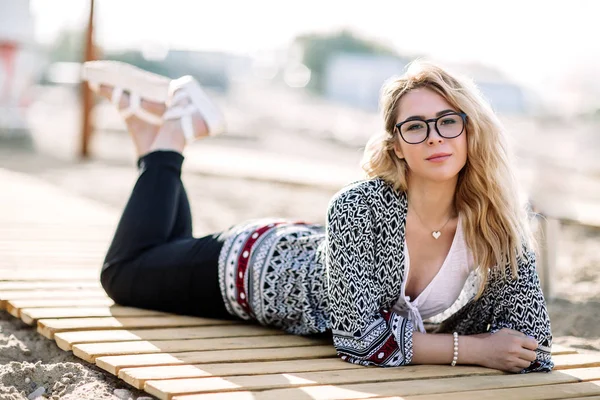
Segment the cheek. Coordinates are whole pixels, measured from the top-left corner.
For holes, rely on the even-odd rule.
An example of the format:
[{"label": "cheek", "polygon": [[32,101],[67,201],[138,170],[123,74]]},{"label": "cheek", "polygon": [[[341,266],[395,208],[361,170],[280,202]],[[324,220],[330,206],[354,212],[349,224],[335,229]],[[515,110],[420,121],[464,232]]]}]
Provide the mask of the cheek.
[{"label": "cheek", "polygon": [[422,152],[418,149],[418,145],[414,145],[410,146],[405,146],[403,149],[403,154],[406,161],[409,165],[409,167],[414,164],[418,162],[418,160],[422,159]]}]

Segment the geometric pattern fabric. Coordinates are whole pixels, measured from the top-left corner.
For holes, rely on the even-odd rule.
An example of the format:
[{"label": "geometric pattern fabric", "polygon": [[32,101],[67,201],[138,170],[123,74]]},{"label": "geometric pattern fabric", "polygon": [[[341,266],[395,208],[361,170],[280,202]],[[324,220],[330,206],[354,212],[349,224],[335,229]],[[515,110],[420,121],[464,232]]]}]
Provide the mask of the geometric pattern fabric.
[{"label": "geometric pattern fabric", "polygon": [[[364,365],[395,366],[410,364],[412,357],[412,338],[414,327],[410,320],[391,312],[400,295],[401,285],[405,277],[404,246],[406,215],[408,207],[407,195],[378,178],[356,182],[339,191],[330,202],[325,227],[298,222],[279,220],[254,220],[232,227],[220,255],[219,264],[219,282],[226,307],[231,314],[300,335],[332,331],[334,345],[340,357],[349,362]],[[535,254],[528,252],[518,259],[518,279],[511,279],[510,266],[506,266],[506,280],[497,270],[491,272],[482,297],[474,300],[481,279],[475,269],[468,278],[459,297],[451,307],[428,321],[437,324],[436,333],[457,332],[461,335],[495,332],[503,328],[515,329],[538,340],[537,360],[523,372],[552,370],[553,364],[550,355],[552,337],[546,305],[535,266]]]}]

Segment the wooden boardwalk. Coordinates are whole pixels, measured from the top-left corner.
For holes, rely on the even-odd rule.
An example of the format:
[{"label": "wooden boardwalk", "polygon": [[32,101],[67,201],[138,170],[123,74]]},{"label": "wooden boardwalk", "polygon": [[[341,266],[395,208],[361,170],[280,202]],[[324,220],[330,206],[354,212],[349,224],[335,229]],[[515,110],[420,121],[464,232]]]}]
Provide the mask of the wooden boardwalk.
[{"label": "wooden boardwalk", "polygon": [[361,399],[365,398],[416,399],[600,399],[600,355],[578,354],[575,350],[558,346],[552,348],[557,369],[551,373],[514,375],[479,367],[411,366],[400,368],[368,368],[355,366],[338,359],[329,339],[292,336],[279,331],[249,324],[182,316],[115,305],[100,288],[98,277],[102,257],[118,218],[117,211],[67,193],[27,176],[0,169],[0,179],[5,189],[0,196],[0,308],[36,328],[40,334],[55,342],[62,349],[117,376],[131,385],[161,399],[197,400],[204,399]]}]

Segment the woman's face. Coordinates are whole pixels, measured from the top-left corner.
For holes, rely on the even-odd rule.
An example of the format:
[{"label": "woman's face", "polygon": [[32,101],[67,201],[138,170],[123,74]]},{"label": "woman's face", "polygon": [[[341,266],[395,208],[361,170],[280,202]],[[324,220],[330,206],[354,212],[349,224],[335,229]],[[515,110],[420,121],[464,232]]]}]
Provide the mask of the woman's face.
[{"label": "woman's face", "polygon": [[[432,181],[441,182],[456,178],[458,174],[466,163],[467,155],[467,141],[466,122],[464,131],[457,137],[450,139],[442,137],[435,128],[435,122],[429,122],[429,135],[425,141],[417,144],[410,144],[403,140],[396,128],[396,140],[394,144],[394,150],[397,156],[404,159],[408,165],[411,178],[419,178]],[[406,93],[399,101],[398,113],[396,123],[400,123],[415,118],[426,120],[432,119],[451,112],[461,112],[452,107],[441,95],[428,88],[418,88]],[[452,136],[443,132],[452,131],[454,124],[461,124],[461,119],[455,116],[451,118],[441,118],[438,122],[438,126],[444,136]],[[403,125],[403,132],[409,141],[419,141],[409,139],[411,135],[423,128],[424,124],[410,121]]]}]

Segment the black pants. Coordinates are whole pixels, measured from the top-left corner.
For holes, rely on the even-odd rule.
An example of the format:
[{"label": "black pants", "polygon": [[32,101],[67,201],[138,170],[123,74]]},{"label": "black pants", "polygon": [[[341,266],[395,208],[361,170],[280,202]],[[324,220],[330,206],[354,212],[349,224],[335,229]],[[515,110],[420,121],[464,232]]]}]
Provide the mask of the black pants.
[{"label": "black pants", "polygon": [[138,161],[140,174],[120,220],[113,240],[106,256],[101,275],[102,287],[117,304],[195,316],[232,319],[231,315],[226,311],[218,284],[218,258],[225,239],[223,233],[197,238],[193,237],[190,205],[181,178],[181,169],[184,157],[180,153],[168,151],[156,151],[146,155]]}]

